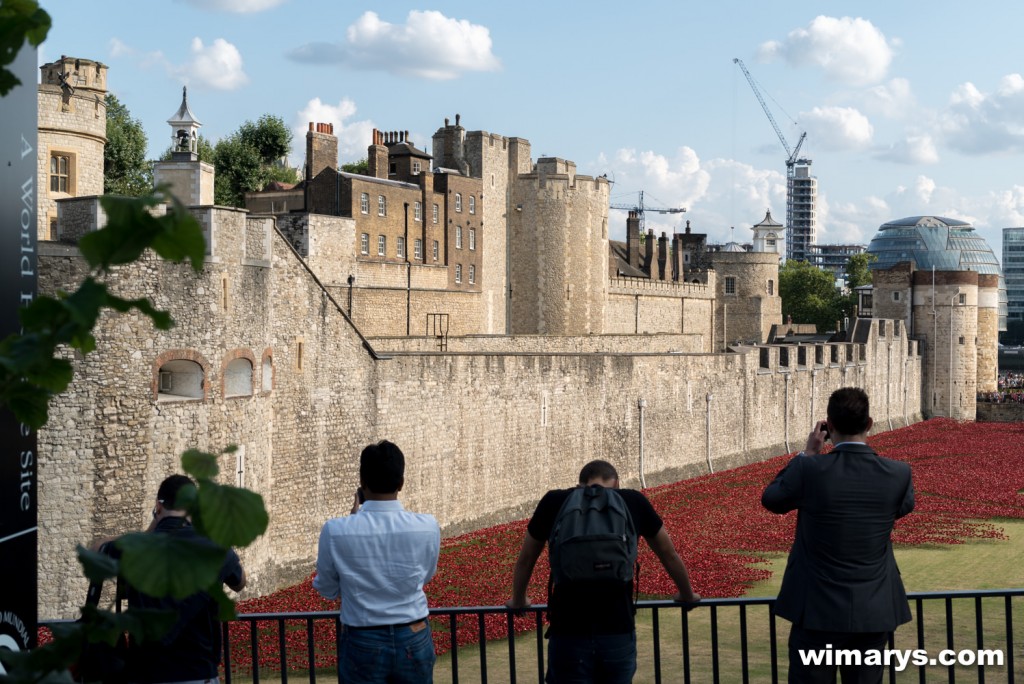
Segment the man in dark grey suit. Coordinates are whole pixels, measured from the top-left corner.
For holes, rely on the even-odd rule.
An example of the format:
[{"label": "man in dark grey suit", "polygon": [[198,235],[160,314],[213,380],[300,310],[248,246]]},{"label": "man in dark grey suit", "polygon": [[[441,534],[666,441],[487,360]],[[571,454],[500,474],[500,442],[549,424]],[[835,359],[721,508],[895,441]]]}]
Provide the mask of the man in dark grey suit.
[{"label": "man in dark grey suit", "polygon": [[[909,464],[880,457],[864,441],[872,425],[867,394],[859,388],[841,388],[828,399],[827,420],[818,422],[809,436],[805,450],[792,459],[763,492],[762,505],[770,511],[781,514],[798,510],[796,533],[774,612],[793,623],[789,643],[789,683],[835,682],[838,650],[858,651],[860,655],[842,654],[843,659],[855,663],[840,665],[843,684],[881,683],[884,669],[876,654],[886,647],[887,635],[912,617],[892,548],[891,535],[895,520],[911,512],[915,504]],[[819,664],[808,664],[800,653],[823,649],[833,652]],[[835,446],[827,455],[819,453],[829,437]]]}]

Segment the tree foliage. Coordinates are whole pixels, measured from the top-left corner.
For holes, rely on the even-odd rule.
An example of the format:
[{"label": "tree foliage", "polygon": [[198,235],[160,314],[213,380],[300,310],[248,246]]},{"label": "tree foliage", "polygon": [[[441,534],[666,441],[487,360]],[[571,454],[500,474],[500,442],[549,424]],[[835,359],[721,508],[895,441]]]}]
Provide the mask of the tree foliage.
[{"label": "tree foliage", "polygon": [[870,269],[870,264],[878,260],[876,256],[865,252],[851,256],[845,268],[846,280],[848,291],[844,297],[843,308],[846,313],[852,315],[853,310],[858,304],[858,298],[855,288],[872,284],[872,273]]},{"label": "tree foliage", "polygon": [[51,19],[48,13],[39,7],[37,0],[3,0],[0,4],[0,96],[4,96],[22,82],[7,67],[12,64],[26,41],[33,46],[37,46],[43,42],[51,26]]},{"label": "tree foliage", "polygon": [[213,160],[215,168],[215,200],[217,204],[240,207],[244,206],[244,193],[261,190],[270,182],[296,183],[299,179],[295,170],[287,167],[284,161],[292,140],[292,134],[280,117],[264,114],[256,122],[246,121],[232,134],[218,141],[214,149]]},{"label": "tree foliage", "polygon": [[344,172],[362,175],[369,175],[369,166],[367,157],[357,161],[341,165],[341,170]]},{"label": "tree foliage", "polygon": [[831,274],[803,261],[788,260],[779,272],[779,293],[782,300],[782,311],[784,320],[791,316],[794,323],[815,324],[819,332],[835,330],[837,321],[843,318],[843,299],[836,288]]},{"label": "tree foliage", "polygon": [[140,121],[132,117],[127,107],[112,94],[106,94],[107,119],[106,124],[107,143],[104,148],[104,193],[135,197],[148,193],[152,188],[152,171],[150,163],[146,159],[147,139]]}]

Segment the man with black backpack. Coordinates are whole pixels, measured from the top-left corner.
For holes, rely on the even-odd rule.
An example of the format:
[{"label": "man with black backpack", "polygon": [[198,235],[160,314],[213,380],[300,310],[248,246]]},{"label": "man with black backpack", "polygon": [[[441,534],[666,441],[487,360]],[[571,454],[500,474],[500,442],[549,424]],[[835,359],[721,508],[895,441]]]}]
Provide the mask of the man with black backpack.
[{"label": "man with black backpack", "polygon": [[631,682],[636,669],[635,607],[634,588],[638,567],[636,563],[638,537],[644,537],[679,590],[673,599],[691,605],[701,598],[693,592],[685,564],[677,553],[657,513],[642,492],[620,489],[616,469],[607,461],[593,460],[581,469],[578,488],[548,491],[539,503],[530,521],[514,571],[512,597],[505,605],[517,611],[529,606],[526,591],[536,562],[548,542],[551,570],[548,593],[549,645],[547,683],[596,682],[611,684]]}]

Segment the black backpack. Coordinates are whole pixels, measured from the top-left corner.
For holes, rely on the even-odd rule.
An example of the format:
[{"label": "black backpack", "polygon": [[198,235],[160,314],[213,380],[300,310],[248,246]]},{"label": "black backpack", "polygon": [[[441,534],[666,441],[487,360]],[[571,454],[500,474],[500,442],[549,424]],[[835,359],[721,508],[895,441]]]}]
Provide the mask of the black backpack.
[{"label": "black backpack", "polygon": [[556,516],[549,539],[549,556],[551,571],[550,584],[557,585],[569,582],[613,581],[626,583],[633,581],[637,555],[638,536],[630,513],[622,496],[616,490],[598,486],[575,488],[569,495]]}]

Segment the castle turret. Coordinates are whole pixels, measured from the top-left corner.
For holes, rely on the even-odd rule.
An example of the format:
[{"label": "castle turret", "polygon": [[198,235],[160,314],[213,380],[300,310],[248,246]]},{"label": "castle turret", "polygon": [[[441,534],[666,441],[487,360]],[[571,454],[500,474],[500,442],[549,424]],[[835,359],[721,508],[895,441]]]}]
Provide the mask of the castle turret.
[{"label": "castle turret", "polygon": [[59,60],[41,66],[41,82],[38,88],[38,141],[40,153],[38,184],[38,238],[44,240],[57,240],[58,199],[98,195],[104,193],[104,147],[106,143],[106,120],[107,66],[92,60],[63,56]]}]

